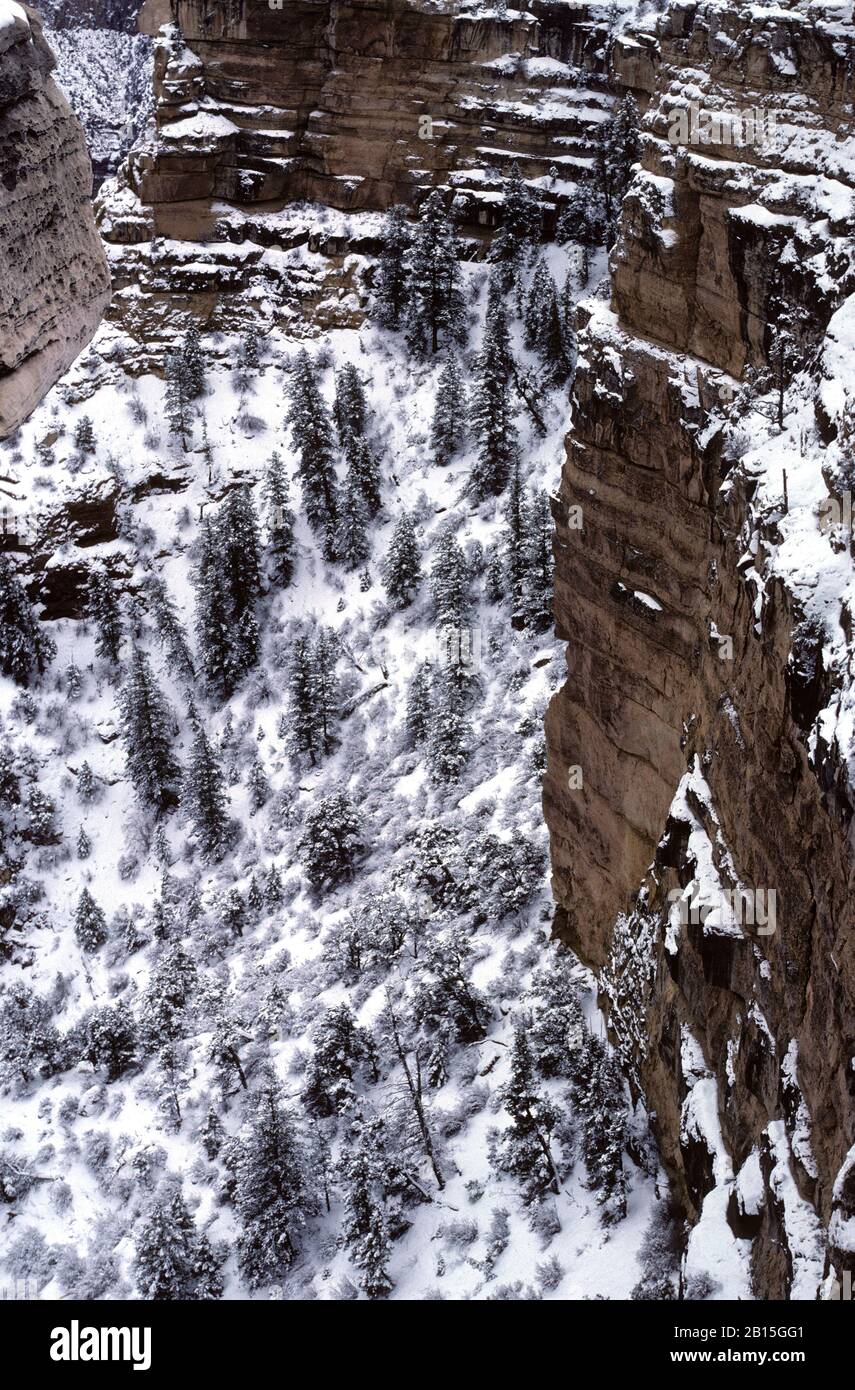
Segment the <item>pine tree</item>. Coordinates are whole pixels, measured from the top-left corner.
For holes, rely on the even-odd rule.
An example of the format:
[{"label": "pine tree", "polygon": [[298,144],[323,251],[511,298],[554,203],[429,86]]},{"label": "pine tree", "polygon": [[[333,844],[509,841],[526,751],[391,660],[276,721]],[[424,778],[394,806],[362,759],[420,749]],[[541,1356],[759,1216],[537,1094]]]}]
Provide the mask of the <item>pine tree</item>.
[{"label": "pine tree", "polygon": [[330,754],[334,741],[334,729],[340,714],[340,690],[336,669],[338,651],[334,633],[330,628],[320,627],[312,652],[313,678],[315,710],[322,747],[325,754]]},{"label": "pine tree", "polygon": [[528,349],[540,351],[542,347],[547,307],[551,296],[555,297],[555,284],[543,259],[538,258],[533,272],[528,294],[524,321],[525,333],[525,344]]},{"label": "pine tree", "polygon": [[298,471],[301,480],[307,519],[316,530],[335,522],[338,508],[333,452],[332,424],[317,382],[314,366],[306,350],[302,349],[297,356],[292,369],[289,391],[289,410],[287,422],[291,429],[293,444],[299,456]]},{"label": "pine tree", "polygon": [[251,610],[260,593],[260,543],[257,519],[252,499],[247,484],[242,485],[230,491],[217,517],[216,536],[225,582],[231,602],[231,615],[234,622],[239,623],[246,612]]},{"label": "pine tree", "polygon": [[174,670],[190,682],[195,680],[195,669],[186,634],[175,603],[162,579],[155,575],[149,575],[145,583],[156,634],[161,645],[172,661]]},{"label": "pine tree", "polygon": [[89,763],[85,761],[81,764],[77,780],[77,792],[81,801],[87,804],[94,800],[97,793],[97,786]]},{"label": "pine tree", "polygon": [[483,344],[476,365],[476,381],[471,410],[472,430],[478,446],[477,459],[472,472],[472,486],[478,496],[501,493],[506,485],[510,468],[517,453],[517,439],[510,401],[509,349],[507,342],[507,326],[503,310],[499,309],[487,321]]},{"label": "pine tree", "polygon": [[518,164],[514,162],[503,192],[501,225],[493,240],[489,255],[490,260],[498,264],[502,288],[506,291],[514,284],[516,277],[532,246],[539,240],[541,232],[541,212],[536,200],[522,178]]},{"label": "pine tree", "polygon": [[304,1104],[315,1113],[322,1116],[341,1114],[351,1106],[355,1099],[354,1074],[358,1067],[367,1060],[375,1066],[373,1048],[365,1031],[358,1026],[348,1005],[343,1004],[327,1010],[312,1033],[313,1051],[302,1096]]},{"label": "pine tree", "polygon": [[338,518],[336,540],[336,551],[337,557],[348,571],[357,569],[369,558],[371,549],[368,532],[369,520],[369,513],[361,491],[351,475],[347,478]]},{"label": "pine tree", "polygon": [[186,365],[180,352],[172,352],[167,355],[165,366],[165,413],[170,432],[179,436],[183,451],[187,450],[187,437],[189,430],[190,407],[189,402],[189,384]]},{"label": "pine tree", "polygon": [[465,695],[458,674],[454,668],[447,666],[440,670],[433,682],[431,719],[428,749],[428,759],[432,780],[437,784],[458,782],[469,755],[472,739],[472,729],[466,717]]},{"label": "pine tree", "polygon": [[339,439],[343,447],[347,447],[350,440],[363,437],[365,431],[368,409],[363,385],[357,368],[351,363],[347,363],[336,373],[336,391],[334,414]]},{"label": "pine tree", "polygon": [[137,1035],[135,1022],[132,1014],[125,1004],[97,1008],[87,1020],[83,1050],[83,1056],[95,1066],[106,1068],[108,1082],[116,1080],[135,1062],[137,1050]]},{"label": "pine tree", "polygon": [[271,790],[269,781],[260,758],[257,752],[251,765],[247,783],[253,815],[262,809],[269,799]]},{"label": "pine tree", "polygon": [[435,190],[426,200],[421,210],[415,237],[408,257],[409,295],[406,336],[409,348],[415,354],[421,356],[437,352],[440,342],[466,342],[466,314],[459,263],[459,248],[452,225],[445,211],[441,193]]},{"label": "pine tree", "polygon": [[380,508],[382,499],[380,470],[377,458],[365,439],[352,434],[347,436],[347,463],[348,467],[346,487],[351,489],[361,497],[365,505],[369,517],[375,517]]},{"label": "pine tree", "polygon": [[139,647],[133,645],[127,675],[118,697],[122,723],[121,733],[126,753],[126,771],[140,800],[161,812],[176,802],[175,784],[180,769],[172,751],[172,732],[173,716],[154,679],[148,659]]},{"label": "pine tree", "polygon": [[512,604],[512,617],[519,622],[524,619],[525,605],[523,592],[527,566],[528,525],[529,521],[525,496],[523,490],[519,462],[516,458],[512,463],[504,513],[506,527],[505,548],[507,578]]},{"label": "pine tree", "polygon": [[640,125],[637,105],[631,93],[627,94],[611,117],[601,128],[597,157],[598,179],[605,209],[606,243],[610,247],[615,240],[621,205],[629,183],[632,165],[638,161],[640,141]]},{"label": "pine tree", "polygon": [[609,1054],[606,1044],[592,1035],[587,1035],[574,1061],[573,1096],[576,1108],[582,1119],[581,1151],[586,1166],[589,1184],[596,1193],[604,1224],[613,1224],[626,1216],[626,1185],[623,1162],[627,1120],[623,1079],[617,1062]]},{"label": "pine tree", "polygon": [[195,633],[201,667],[208,688],[218,699],[226,699],[233,691],[237,682],[234,665],[231,605],[215,531],[210,521],[206,519],[202,528],[199,555],[193,580],[196,591],[196,612]]},{"label": "pine tree", "polygon": [[75,935],[82,949],[88,952],[96,952],[108,938],[106,916],[87,889],[81,891],[75,915]]},{"label": "pine tree", "polygon": [[235,1023],[224,1015],[220,1014],[214,1021],[208,1051],[208,1060],[214,1065],[223,1100],[225,1104],[238,1084],[244,1092],[248,1089],[246,1074],[239,1053],[240,1040],[238,1028]]},{"label": "pine tree", "polygon": [[42,632],[28,599],[7,557],[0,553],[0,672],[22,686],[26,686],[36,672],[41,673],[57,652],[53,640]]},{"label": "pine tree", "polygon": [[499,1151],[499,1161],[502,1168],[522,1179],[527,1197],[533,1200],[548,1191],[559,1192],[559,1179],[549,1139],[557,1123],[557,1114],[550,1100],[537,1089],[534,1073],[534,1063],[525,1028],[521,1022],[515,1026],[510,1078],[503,1090],[503,1100],[512,1124],[502,1135]]},{"label": "pine tree", "polygon": [[402,512],[396,525],[383,566],[383,582],[390,600],[397,606],[403,608],[411,603],[421,582],[421,558],[414,525],[408,512]]},{"label": "pine tree", "polygon": [[548,495],[544,490],[535,488],[532,492],[527,511],[526,538],[523,573],[524,608],[527,622],[535,631],[542,631],[552,623],[553,569],[553,527]]},{"label": "pine tree", "polygon": [[74,701],[78,699],[82,690],[83,680],[82,675],[79,668],[72,659],[67,666],[64,675],[66,696],[69,701]]},{"label": "pine tree", "polygon": [[74,435],[74,445],[79,454],[93,454],[96,450],[96,443],[93,425],[90,416],[83,414],[76,425]]},{"label": "pine tree", "polygon": [[199,1139],[209,1160],[213,1161],[218,1155],[225,1139],[225,1131],[218,1114],[213,1108],[209,1108],[199,1132]]},{"label": "pine tree", "polygon": [[413,745],[417,746],[425,741],[429,733],[431,718],[432,667],[429,662],[423,661],[417,667],[408,685],[405,722],[409,737]]},{"label": "pine tree", "polygon": [[458,360],[454,352],[449,352],[439,377],[438,381],[431,432],[431,440],[435,463],[440,466],[446,465],[466,440],[466,394]]},{"label": "pine tree", "polygon": [[153,970],[143,1000],[139,1016],[140,1034],[149,1052],[156,1053],[166,1042],[178,1040],[183,1036],[187,1026],[186,1018],[191,995],[196,984],[197,972],[194,963],[179,942],[166,945]]},{"label": "pine tree", "polygon": [[294,573],[296,544],[294,534],[294,514],[291,508],[288,477],[279,454],[273,452],[265,476],[263,495],[265,503],[268,540],[268,551],[270,555],[273,577],[280,586],[287,587],[290,583]]},{"label": "pine tree", "polygon": [[228,836],[229,824],[226,793],[222,771],[202,725],[198,723],[195,728],[190,757],[182,788],[182,806],[191,822],[204,857],[208,859],[216,859],[223,853]]},{"label": "pine tree", "polygon": [[124,634],[120,609],[112,583],[108,575],[100,569],[93,569],[89,575],[86,593],[86,613],[95,623],[95,649],[98,655],[115,665],[119,660]]},{"label": "pine tree", "polygon": [[305,1152],[293,1118],[282,1105],[280,1087],[270,1071],[264,1078],[252,1101],[252,1110],[242,1137],[236,1172],[235,1201],[242,1228],[238,1243],[238,1259],[241,1270],[251,1287],[255,1288],[280,1276],[291,1264],[298,1250],[300,1234],[308,1216],[316,1210],[316,1198],[309,1185]]},{"label": "pine tree", "polygon": [[468,598],[468,582],[465,558],[452,529],[448,526],[440,536],[436,546],[430,579],[437,629],[459,628],[463,622]]},{"label": "pine tree", "polygon": [[336,791],[320,798],[315,806],[307,813],[304,832],[299,842],[298,847],[309,883],[316,890],[335,887],[340,882],[353,878],[356,856],[362,847],[360,818],[356,809],[344,791]]},{"label": "pine tree", "polygon": [[256,371],[260,365],[261,347],[259,335],[255,325],[250,325],[243,336],[239,352],[239,359],[243,368],[248,371]]},{"label": "pine tree", "polygon": [[205,365],[198,328],[195,323],[190,323],[183,341],[181,353],[188,399],[194,400],[205,394]]},{"label": "pine tree", "polygon": [[395,205],[388,210],[382,233],[382,247],[379,261],[377,290],[374,313],[378,323],[384,327],[395,330],[401,327],[408,294],[407,256],[412,239],[405,206]]},{"label": "pine tree", "polygon": [[320,749],[321,733],[317,705],[316,672],[312,647],[307,634],[301,634],[295,639],[288,671],[288,685],[290,709],[290,723],[289,736],[294,752],[307,754],[314,766]]},{"label": "pine tree", "polygon": [[89,858],[92,846],[91,841],[84,828],[81,826],[78,834],[77,843],[77,855],[78,859],[83,860]]},{"label": "pine tree", "polygon": [[345,1244],[360,1272],[360,1286],[369,1299],[385,1298],[391,1291],[393,1286],[388,1272],[391,1244],[385,1212],[385,1191],[384,1180],[387,1167],[380,1137],[382,1129],[378,1121],[367,1121],[359,1117],[354,1120],[340,1157],[338,1171],[344,1195],[344,1207],[342,1228]]},{"label": "pine tree", "polygon": [[267,907],[276,907],[282,902],[283,894],[281,875],[276,865],[272,863],[265,877],[264,886],[264,900]]},{"label": "pine tree", "polygon": [[158,1106],[169,1130],[179,1132],[182,1123],[181,1094],[186,1089],[187,1081],[184,1054],[185,1049],[174,1042],[167,1042],[160,1048],[157,1058],[157,1073],[156,1082],[158,1097]]},{"label": "pine tree", "polygon": [[155,1197],[137,1235],[134,1265],[134,1274],[141,1297],[146,1301],[180,1301],[217,1299],[222,1296],[223,1286],[219,1271],[222,1261],[215,1254],[206,1236],[199,1233],[185,1203],[179,1186],[171,1182],[164,1185]]}]

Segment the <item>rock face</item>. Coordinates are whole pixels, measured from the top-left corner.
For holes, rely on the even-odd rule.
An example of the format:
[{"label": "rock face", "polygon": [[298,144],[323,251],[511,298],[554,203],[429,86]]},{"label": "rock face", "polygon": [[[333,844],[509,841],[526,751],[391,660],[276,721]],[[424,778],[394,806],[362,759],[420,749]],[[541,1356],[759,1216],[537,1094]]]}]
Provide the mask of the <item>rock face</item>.
[{"label": "rock face", "polygon": [[[823,593],[822,576],[836,556],[820,535],[815,502],[803,509],[785,491],[830,477],[817,425],[830,440],[837,427],[805,402],[796,428],[778,432],[774,392],[754,410],[746,392],[730,407],[743,368],[779,370],[782,331],[789,331],[790,371],[815,361],[818,346],[832,359],[853,288],[851,140],[839,135],[849,115],[855,36],[830,7],[787,13],[679,4],[660,18],[655,33],[617,43],[615,70],[647,106],[643,157],[630,188],[612,261],[613,302],[590,301],[582,314],[579,369],[556,516],[556,619],[568,643],[568,679],[546,717],[549,761],[543,801],[551,835],[558,931],[598,972],[614,1041],[654,1116],[665,1160],[691,1223],[687,1269],[717,1279],[711,1256],[717,1221],[747,1269],[745,1292],[768,1298],[812,1298],[822,1277],[855,1263],[855,970],[852,790],[846,740],[834,720],[848,702],[851,620],[847,603]],[[722,126],[706,144],[681,139],[681,109],[691,131],[691,100],[710,110],[753,108],[767,115],[764,138],[736,147]],[[800,525],[804,541],[801,568],[783,563]]]},{"label": "rock face", "polygon": [[[275,0],[271,5],[242,0],[212,6],[201,0],[175,0],[174,25],[156,46],[157,142],[130,159],[130,184],[142,203],[153,207],[157,231],[186,238],[210,233],[208,214],[213,199],[254,207],[310,198],[340,209],[386,208],[393,202],[411,203],[418,189],[448,180],[471,206],[473,220],[489,223],[499,173],[516,158],[527,176],[558,192],[590,171],[594,136],[610,105],[603,78],[608,35],[604,24],[592,22],[588,6],[535,0],[532,12],[509,19],[455,12],[457,6],[420,6],[409,0]],[[592,82],[580,88],[571,62],[591,73]]]},{"label": "rock face", "polygon": [[50,77],[54,59],[43,37],[39,20],[31,10],[0,0],[0,438],[12,433],[93,335],[109,297],[109,279],[89,200],[91,172],[82,132],[66,101]]}]

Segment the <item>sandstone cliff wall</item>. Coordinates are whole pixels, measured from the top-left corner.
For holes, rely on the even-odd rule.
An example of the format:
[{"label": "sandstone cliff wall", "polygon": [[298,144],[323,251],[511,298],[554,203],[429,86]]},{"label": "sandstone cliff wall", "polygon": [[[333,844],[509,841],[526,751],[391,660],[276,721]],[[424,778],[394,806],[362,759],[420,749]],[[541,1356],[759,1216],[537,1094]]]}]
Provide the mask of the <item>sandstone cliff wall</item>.
[{"label": "sandstone cliff wall", "polygon": [[[692,1223],[687,1270],[712,1277],[723,1234],[746,1267],[745,1291],[764,1297],[815,1297],[822,1277],[855,1261],[855,963],[850,739],[839,718],[849,699],[851,626],[847,597],[851,561],[821,533],[819,515],[831,458],[808,395],[818,349],[852,292],[851,27],[826,9],[769,14],[682,3],[669,9],[645,44],[619,43],[615,70],[647,104],[642,164],[631,185],[613,258],[613,302],[590,301],[581,316],[580,364],[556,518],[556,619],[568,643],[568,680],[547,714],[549,765],[543,801],[551,834],[558,930],[599,973],[613,1038],[654,1116],[666,1163]],[[694,101],[710,109],[756,107],[776,117],[771,137],[741,149],[719,137],[703,145],[669,141],[678,110]],[[779,430],[774,383],[783,320],[789,325],[794,386]],[[717,891],[767,906],[769,889],[777,894],[774,929],[718,906]],[[772,363],[773,389],[738,395],[742,370]],[[714,909],[693,915],[674,901],[681,894]]]},{"label": "sandstone cliff wall", "polygon": [[34,11],[4,3],[0,5],[0,439],[13,431],[92,337],[109,297],[109,278],[90,203],[91,171],[81,129],[50,75],[54,63]]}]

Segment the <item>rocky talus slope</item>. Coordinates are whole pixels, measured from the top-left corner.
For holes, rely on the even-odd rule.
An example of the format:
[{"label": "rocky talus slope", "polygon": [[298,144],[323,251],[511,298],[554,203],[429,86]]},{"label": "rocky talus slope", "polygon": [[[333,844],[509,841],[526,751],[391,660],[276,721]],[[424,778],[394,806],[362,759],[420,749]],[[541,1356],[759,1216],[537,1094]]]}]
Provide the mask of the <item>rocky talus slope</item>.
[{"label": "rocky talus slope", "polygon": [[[852,341],[852,73],[855,39],[848,8],[820,5],[769,10],[681,4],[670,7],[650,34],[617,43],[615,71],[646,107],[642,160],[629,192],[612,261],[612,302],[594,298],[581,311],[580,363],[556,517],[556,617],[568,645],[568,679],[546,717],[550,759],[543,800],[551,833],[558,931],[597,970],[614,1040],[654,1114],[664,1157],[693,1226],[686,1267],[716,1277],[716,1258],[741,1260],[745,1296],[812,1298],[855,1262],[855,949],[852,936],[851,555],[844,517],[851,415],[844,363]],[[692,102],[697,110],[755,112],[755,139],[740,146],[727,123],[692,141]]]},{"label": "rocky talus slope", "polygon": [[92,337],[109,297],[109,276],[90,205],[90,165],[80,127],[51,77],[54,61],[34,12],[4,0],[0,5],[0,439],[13,431]]}]

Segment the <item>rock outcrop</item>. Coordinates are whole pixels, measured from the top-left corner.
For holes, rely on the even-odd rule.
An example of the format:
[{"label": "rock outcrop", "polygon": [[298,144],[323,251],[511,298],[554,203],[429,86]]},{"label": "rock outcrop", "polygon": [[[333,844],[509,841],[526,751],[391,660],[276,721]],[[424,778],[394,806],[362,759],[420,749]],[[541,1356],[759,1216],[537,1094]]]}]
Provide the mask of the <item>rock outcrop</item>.
[{"label": "rock outcrop", "polygon": [[[617,42],[614,68],[646,106],[642,160],[631,185],[612,257],[612,301],[590,300],[581,315],[580,361],[560,492],[556,499],[556,620],[568,643],[568,681],[550,707],[544,807],[551,834],[558,931],[598,973],[613,1038],[653,1116],[665,1160],[691,1224],[686,1277],[721,1283],[715,1255],[725,1237],[742,1272],[741,1296],[814,1298],[824,1277],[855,1264],[855,966],[850,704],[851,666],[850,558],[845,538],[821,531],[823,501],[847,484],[846,382],[833,379],[853,291],[851,92],[855,34],[831,6],[769,12],[677,3],[642,37]],[[711,127],[702,114],[727,109],[756,122],[750,141],[735,143],[732,119]],[[820,346],[829,364],[817,416],[808,394]]]},{"label": "rock outcrop", "polygon": [[35,13],[8,0],[0,0],[0,438],[11,434],[94,334],[109,297],[109,278],[90,203],[91,173],[82,130],[50,75],[54,62]]}]

